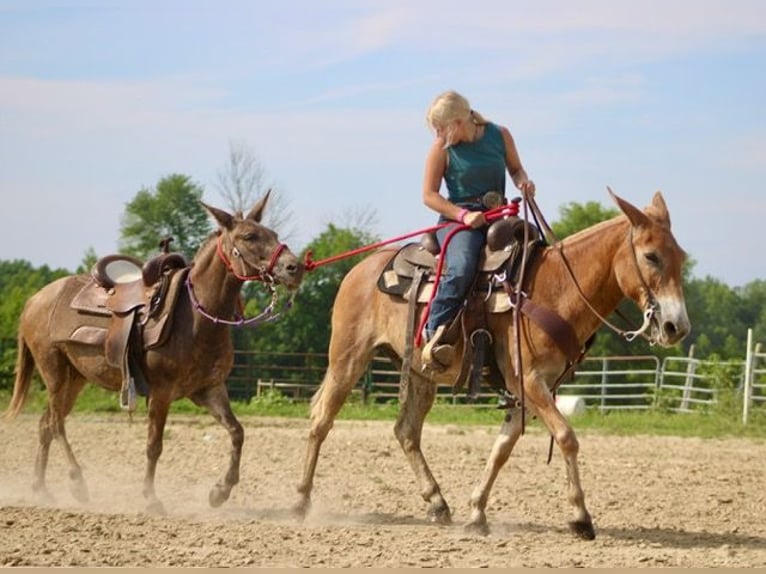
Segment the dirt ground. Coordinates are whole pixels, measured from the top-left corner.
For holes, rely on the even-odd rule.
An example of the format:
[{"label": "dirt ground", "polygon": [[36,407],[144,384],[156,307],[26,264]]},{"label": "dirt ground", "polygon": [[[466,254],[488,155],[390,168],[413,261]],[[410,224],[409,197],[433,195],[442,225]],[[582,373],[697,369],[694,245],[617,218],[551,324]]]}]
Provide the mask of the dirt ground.
[{"label": "dirt ground", "polygon": [[566,503],[563,461],[557,451],[550,465],[546,464],[548,437],[536,423],[531,424],[498,479],[488,505],[489,536],[464,533],[468,497],[480,475],[497,428],[426,425],[423,448],[455,517],[453,526],[430,525],[412,473],[394,437],[391,423],[338,421],[323,448],[315,484],[312,512],[303,523],[290,514],[302,465],[308,423],[304,420],[243,418],[246,433],[241,479],[228,502],[216,510],[207,505],[207,494],[227,463],[229,436],[208,417],[170,417],[155,485],[168,513],[162,516],[147,514],[141,494],[146,426],[142,415],[129,424],[126,414],[103,416],[70,416],[67,432],[85,473],[92,500],[83,506],[69,494],[63,452],[54,442],[48,476],[55,501],[37,501],[30,488],[37,436],[37,416],[23,415],[11,423],[0,423],[0,566],[309,567],[766,567],[766,445],[760,441],[643,437],[623,438],[580,432],[582,479],[597,535],[595,542],[575,539],[565,527],[571,513]]}]

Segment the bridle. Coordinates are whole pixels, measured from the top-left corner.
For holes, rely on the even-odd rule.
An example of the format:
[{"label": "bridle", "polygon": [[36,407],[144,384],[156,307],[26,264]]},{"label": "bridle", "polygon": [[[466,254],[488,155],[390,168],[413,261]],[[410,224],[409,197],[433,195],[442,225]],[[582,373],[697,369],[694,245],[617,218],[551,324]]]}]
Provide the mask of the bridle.
[{"label": "bridle", "polygon": [[270,291],[271,297],[269,304],[258,315],[248,318],[240,316],[234,320],[221,318],[209,313],[199,301],[194,291],[190,272],[187,276],[185,281],[187,289],[193,308],[203,316],[214,323],[228,325],[237,327],[250,326],[272,321],[278,318],[293,305],[294,294],[286,301],[284,311],[276,313],[276,308],[278,301],[278,293],[276,289],[277,282],[273,275],[273,271],[279,258],[287,246],[283,243],[278,244],[271,256],[267,265],[263,266],[252,265],[246,262],[235,245],[231,250],[233,256],[240,259],[247,266],[256,269],[256,273],[249,275],[242,275],[235,270],[231,260],[225,254],[222,243],[222,235],[219,235],[216,246],[216,252],[226,268],[234,277],[241,281],[259,281],[265,284]]},{"label": "bridle", "polygon": [[639,279],[646,303],[642,313],[643,320],[641,326],[633,330],[622,330],[597,311],[584,293],[564,253],[562,242],[556,239],[552,231],[543,217],[533,197],[528,197],[526,202],[531,208],[535,219],[548,240],[560,255],[569,276],[575,286],[580,297],[592,313],[605,325],[629,342],[633,341],[637,336],[641,336],[647,340],[651,346],[657,342],[652,336],[645,334],[659,306],[656,297],[646,281],[639,264],[633,237],[633,226],[630,227],[627,239],[636,273]]},{"label": "bridle", "polygon": [[[626,331],[613,324],[597,311],[583,291],[568,260],[564,254],[562,242],[557,239],[545,220],[534,198],[525,194],[524,211],[524,218],[528,221],[527,206],[531,208],[533,217],[545,237],[547,242],[553,246],[560,255],[569,276],[581,299],[592,313],[605,325],[630,342],[640,335],[649,341],[650,346],[657,342],[651,336],[646,334],[658,306],[655,296],[645,279],[641,271],[633,239],[633,226],[631,225],[627,238],[636,272],[639,278],[646,300],[646,305],[643,311],[643,323],[639,328],[631,331]],[[518,302],[514,307],[514,322],[516,334],[516,364],[516,374],[519,378],[522,434],[525,426],[524,389],[523,375],[521,367],[520,318]],[[569,363],[553,384],[551,390],[553,394],[568,373],[573,373],[577,361]],[[515,301],[519,302],[524,294],[522,289],[525,265],[522,265],[522,271],[516,286]],[[523,246],[522,261],[527,261],[528,232],[525,227],[525,238]],[[552,456],[553,436],[551,436],[548,454],[549,464]]]}]

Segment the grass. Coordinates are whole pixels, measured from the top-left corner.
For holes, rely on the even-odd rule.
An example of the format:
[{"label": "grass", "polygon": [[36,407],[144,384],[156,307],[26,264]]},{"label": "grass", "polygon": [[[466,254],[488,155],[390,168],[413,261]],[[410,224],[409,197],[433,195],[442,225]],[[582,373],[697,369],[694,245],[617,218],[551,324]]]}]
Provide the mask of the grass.
[{"label": "grass", "polygon": [[[707,438],[740,437],[766,439],[766,413],[763,408],[752,409],[747,426],[741,422],[741,408],[730,403],[710,412],[688,413],[680,414],[660,409],[641,411],[614,410],[603,412],[593,409],[570,420],[578,433],[591,432],[619,435],[664,435]],[[234,402],[232,407],[237,417],[258,416],[309,419],[309,402],[295,402],[275,391],[267,393],[248,402]],[[493,408],[461,405],[457,406],[438,400],[426,418],[428,424],[479,425],[500,426],[505,413]],[[357,395],[352,395],[343,407],[337,419],[344,420],[373,420],[394,421],[398,413],[398,405],[394,403],[365,405]],[[100,413],[121,412],[118,395],[90,384],[79,397],[73,413]],[[207,412],[185,398],[172,404],[170,414],[207,415]],[[45,392],[38,389],[31,393],[24,412],[43,413],[47,400]],[[1,391],[0,396],[0,411],[5,410],[10,398],[9,391]],[[527,423],[531,427],[542,428],[540,421],[530,418]],[[139,400],[137,413],[146,413],[146,407],[143,400]]]}]

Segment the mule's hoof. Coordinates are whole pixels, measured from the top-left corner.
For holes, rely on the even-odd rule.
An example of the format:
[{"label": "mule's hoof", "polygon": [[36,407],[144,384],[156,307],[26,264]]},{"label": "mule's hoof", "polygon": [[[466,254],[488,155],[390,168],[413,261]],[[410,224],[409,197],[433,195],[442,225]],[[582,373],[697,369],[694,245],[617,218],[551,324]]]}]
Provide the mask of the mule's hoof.
[{"label": "mule's hoof", "polygon": [[221,506],[225,502],[229,499],[231,489],[224,486],[219,485],[215,485],[211,490],[209,494],[209,503],[211,507],[216,508]]},{"label": "mule's hoof", "polygon": [[581,539],[588,540],[594,540],[596,535],[593,525],[591,521],[572,521],[568,523],[570,531],[576,536]]},{"label": "mule's hoof", "polygon": [[299,520],[305,520],[309,513],[311,506],[310,501],[301,500],[291,507],[290,512],[292,516]]},{"label": "mule's hoof", "polygon": [[55,498],[47,488],[43,487],[41,488],[33,488],[34,495],[40,503],[44,505],[53,504],[57,501]]},{"label": "mule's hoof", "polygon": [[70,492],[75,499],[80,503],[88,503],[90,500],[89,492],[86,484],[82,481],[75,481],[70,483]]},{"label": "mule's hoof", "polygon": [[155,500],[149,503],[148,502],[146,509],[147,513],[152,515],[159,516],[165,516],[167,513],[164,506],[162,502],[158,500]]},{"label": "mule's hoof", "polygon": [[469,534],[485,536],[489,535],[490,531],[486,519],[475,521],[464,524],[464,531]]},{"label": "mule's hoof", "polygon": [[441,503],[431,507],[429,510],[427,515],[430,522],[442,525],[451,525],[452,521],[451,512],[446,503]]}]

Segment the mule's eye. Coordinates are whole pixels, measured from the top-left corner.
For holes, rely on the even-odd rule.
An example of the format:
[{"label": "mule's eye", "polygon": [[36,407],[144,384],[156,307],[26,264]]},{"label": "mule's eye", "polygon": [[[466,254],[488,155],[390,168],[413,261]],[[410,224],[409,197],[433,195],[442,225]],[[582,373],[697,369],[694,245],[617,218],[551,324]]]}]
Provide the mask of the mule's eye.
[{"label": "mule's eye", "polygon": [[660,264],[660,259],[658,255],[654,252],[649,252],[644,255],[646,260],[651,264],[655,266],[659,266]]}]

